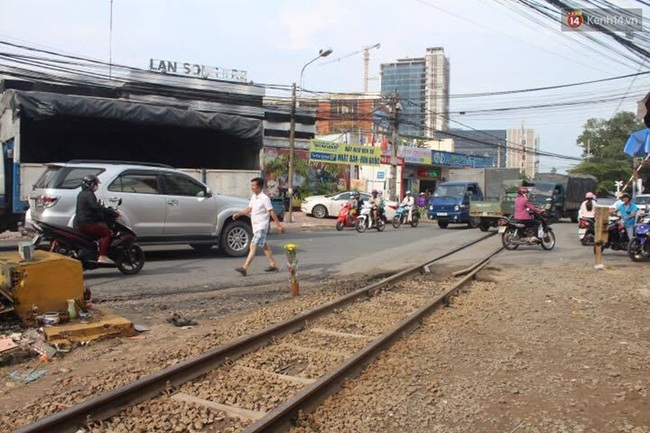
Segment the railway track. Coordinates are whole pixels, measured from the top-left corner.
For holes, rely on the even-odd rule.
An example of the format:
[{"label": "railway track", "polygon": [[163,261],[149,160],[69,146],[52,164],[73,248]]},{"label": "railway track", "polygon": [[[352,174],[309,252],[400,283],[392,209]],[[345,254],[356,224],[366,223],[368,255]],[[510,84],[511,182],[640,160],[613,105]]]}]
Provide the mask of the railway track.
[{"label": "railway track", "polygon": [[[247,432],[286,431],[301,412],[308,413],[340,388],[344,380],[355,376],[380,353],[401,338],[417,329],[423,318],[440,306],[444,305],[488,263],[502,248],[495,250],[468,268],[454,275],[463,277],[446,288],[435,291],[418,283],[411,287],[405,282],[409,278],[424,278],[417,275],[427,271],[430,265],[490,238],[492,234],[463,245],[424,263],[412,267],[282,322],[209,351],[20,428],[14,432],[75,432],[87,425],[89,431],[105,431],[98,427],[105,422],[110,425],[112,417],[125,411],[131,419],[144,411],[135,408],[157,398],[165,399],[164,407],[171,411],[178,407],[197,406],[224,413],[226,419],[239,419]],[[224,389],[224,384],[231,384],[231,390]],[[195,431],[202,431],[200,422]],[[257,396],[262,389],[264,396]],[[390,291],[382,290],[392,286]]]}]

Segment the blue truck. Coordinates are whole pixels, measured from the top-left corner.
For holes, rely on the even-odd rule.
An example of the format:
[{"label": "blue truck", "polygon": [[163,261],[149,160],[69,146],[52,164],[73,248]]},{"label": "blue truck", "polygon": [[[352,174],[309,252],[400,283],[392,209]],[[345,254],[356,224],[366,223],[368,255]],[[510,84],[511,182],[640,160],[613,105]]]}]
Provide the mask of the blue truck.
[{"label": "blue truck", "polygon": [[465,224],[470,228],[479,227],[480,219],[470,215],[470,203],[474,201],[482,201],[489,198],[500,198],[504,180],[519,179],[519,169],[481,168],[483,169],[449,169],[449,180],[438,185],[428,204],[427,213],[428,218],[437,220],[439,228],[446,228],[450,224]]}]

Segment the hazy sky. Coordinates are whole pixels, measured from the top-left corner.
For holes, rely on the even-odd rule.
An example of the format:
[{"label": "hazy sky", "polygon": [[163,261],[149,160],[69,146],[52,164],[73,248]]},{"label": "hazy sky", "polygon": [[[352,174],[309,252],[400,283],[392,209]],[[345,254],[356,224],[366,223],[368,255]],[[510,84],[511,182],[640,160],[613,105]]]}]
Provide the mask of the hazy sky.
[{"label": "hazy sky", "polygon": [[[378,78],[380,64],[406,57],[422,57],[427,47],[443,46],[451,64],[451,127],[489,129],[532,128],[540,134],[541,150],[579,157],[581,151],[575,143],[585,121],[591,117],[610,118],[618,109],[636,111],[636,100],[650,90],[650,78],[646,76],[553,91],[482,97],[453,97],[461,94],[521,89],[593,80],[645,71],[647,66],[598,47],[580,35],[560,31],[560,24],[545,20],[511,0],[113,0],[112,62],[147,69],[150,57],[246,70],[250,81],[286,85],[299,81],[300,69],[318,54],[320,48],[332,47],[333,55],[309,66],[305,71],[303,84],[306,89],[331,92],[363,90],[363,55],[359,53],[337,61],[335,60],[380,42],[382,48],[370,50],[370,75]],[[57,51],[108,61],[110,44],[109,29],[111,0],[0,0],[0,40],[22,42]],[[574,162],[542,157],[541,170],[569,168]],[[548,108],[499,111],[494,109],[547,104]],[[556,105],[574,101],[593,101],[588,104],[561,107]],[[620,0],[619,5],[639,7],[633,0]],[[370,82],[370,90],[379,91],[377,79]],[[611,100],[604,103],[593,102],[598,98]]]}]

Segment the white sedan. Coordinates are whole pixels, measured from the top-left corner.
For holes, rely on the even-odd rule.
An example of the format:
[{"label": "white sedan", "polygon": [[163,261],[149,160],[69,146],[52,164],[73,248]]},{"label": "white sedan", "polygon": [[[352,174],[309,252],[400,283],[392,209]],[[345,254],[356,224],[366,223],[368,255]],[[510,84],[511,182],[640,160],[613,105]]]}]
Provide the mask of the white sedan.
[{"label": "white sedan", "polygon": [[[348,191],[332,195],[321,195],[309,196],[302,200],[301,211],[306,214],[310,214],[316,218],[337,217],[342,204],[351,199],[355,191]],[[385,211],[386,217],[390,222],[395,214],[397,202],[387,201],[387,205]],[[371,198],[371,194],[364,192],[360,192],[361,199],[367,201]]]}]

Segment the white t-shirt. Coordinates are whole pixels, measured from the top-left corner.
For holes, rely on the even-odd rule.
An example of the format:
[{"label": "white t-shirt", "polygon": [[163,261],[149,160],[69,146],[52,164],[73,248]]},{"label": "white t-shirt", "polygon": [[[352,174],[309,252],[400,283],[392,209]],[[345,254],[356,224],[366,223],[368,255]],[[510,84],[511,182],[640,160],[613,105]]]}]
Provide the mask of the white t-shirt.
[{"label": "white t-shirt", "polygon": [[258,195],[252,195],[249,205],[252,210],[251,213],[251,221],[253,233],[262,230],[266,230],[268,226],[270,218],[269,211],[273,209],[270,198],[262,192]]}]

